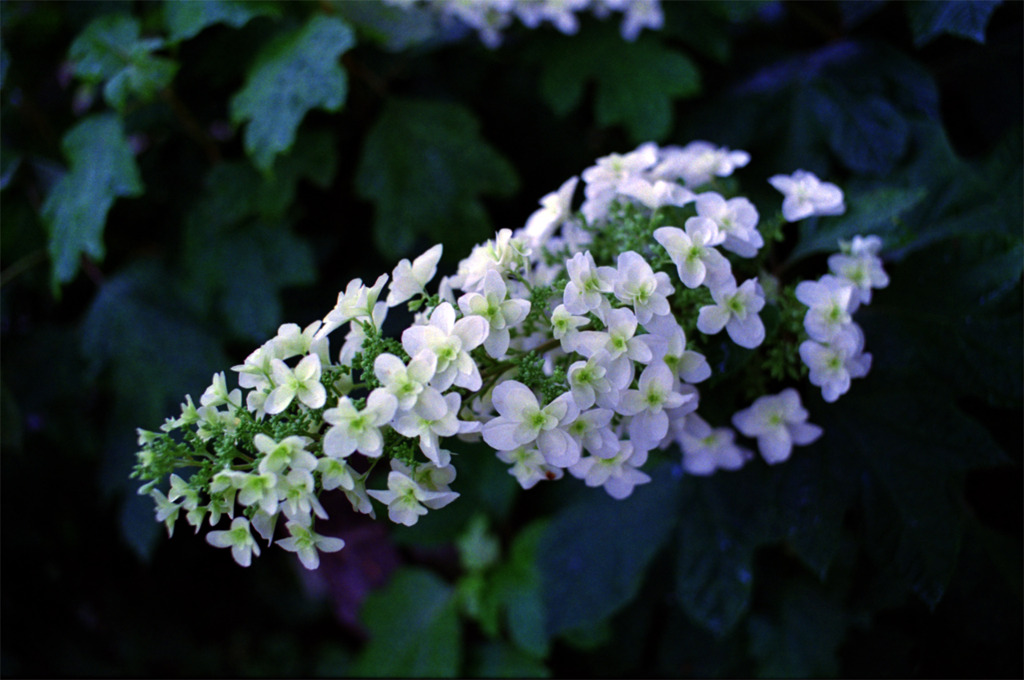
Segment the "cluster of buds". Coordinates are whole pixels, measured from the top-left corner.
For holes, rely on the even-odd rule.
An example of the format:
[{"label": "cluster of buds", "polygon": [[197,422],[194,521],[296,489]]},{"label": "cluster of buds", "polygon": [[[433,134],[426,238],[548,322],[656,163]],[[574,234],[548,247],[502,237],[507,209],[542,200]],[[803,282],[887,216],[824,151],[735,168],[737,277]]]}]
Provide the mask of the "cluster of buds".
[{"label": "cluster of buds", "polygon": [[[856,238],[828,260],[832,274],[784,287],[766,267],[766,238],[788,221],[844,211],[842,191],[803,171],[769,180],[785,195],[781,214],[765,226],[752,202],[728,190],[725,178],[750,161],[747,154],[696,141],[684,147],[641,146],[627,155],[611,154],[583,172],[584,202],[573,210],[577,176],[541,200],[541,206],[518,231],[505,229],[473,251],[430,292],[443,251],[437,245],[368,285],[352,280],[327,316],[303,328],[289,323],[236,367],[239,387],[230,391],[224,374],[217,374],[197,406],[188,397],[178,418],[167,420],[160,433],[140,430],[138,475],[170,532],[182,510],[196,531],[230,517],[230,528],[207,533],[211,545],[231,548],[237,563],[248,566],[262,539],[273,544],[283,513],[287,535],[275,542],[314,569],[321,553],[340,549],[344,542],[314,532],[314,518],[327,518],[319,494],[340,489],[355,511],[375,516],[375,502],[386,507],[390,520],[406,526],[454,501],[458,440],[483,441],[524,489],[569,475],[620,500],[651,479],[643,469],[650,457],[679,449],[683,471],[699,476],[739,468],[755,456],[739,438],[754,440],[764,461],[775,465],[819,436],[793,384],[806,374],[831,403],[871,367],[863,334],[850,315],[887,281],[878,258],[878,237]],[[719,380],[743,381],[753,404],[733,413],[732,426],[714,427],[697,412]],[[394,338],[382,332],[389,310],[402,304],[414,313],[414,322]],[[347,330],[337,355],[330,349],[329,336]],[[726,377],[721,374],[730,357],[734,367]]]}]

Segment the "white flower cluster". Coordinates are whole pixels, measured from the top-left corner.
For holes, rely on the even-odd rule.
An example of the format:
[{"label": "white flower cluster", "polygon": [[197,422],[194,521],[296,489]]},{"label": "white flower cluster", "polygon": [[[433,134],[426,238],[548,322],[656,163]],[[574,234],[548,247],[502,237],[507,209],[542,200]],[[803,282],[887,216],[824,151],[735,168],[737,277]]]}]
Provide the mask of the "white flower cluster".
[{"label": "white flower cluster", "polygon": [[389,4],[403,6],[422,4],[432,7],[445,20],[453,20],[476,31],[484,45],[493,49],[501,44],[502,34],[516,19],[528,28],[533,29],[546,22],[551,24],[563,34],[572,35],[579,31],[578,13],[588,10],[601,20],[613,12],[623,13],[620,31],[626,41],[634,41],[644,28],[658,30],[663,26],[664,20],[660,0],[386,0]]},{"label": "white flower cluster", "polygon": [[[231,548],[236,561],[246,567],[260,548],[250,529],[272,543],[282,513],[288,536],[275,542],[313,569],[319,564],[319,553],[340,550],[344,542],[315,533],[314,517],[327,518],[317,494],[340,488],[356,511],[374,516],[374,500],[386,506],[390,520],[408,526],[457,499],[455,458],[445,442],[454,437],[487,443],[523,488],[570,475],[621,500],[651,479],[642,469],[651,454],[678,444],[684,471],[698,476],[741,467],[754,455],[737,442],[737,432],[754,440],[767,463],[778,463],[819,436],[793,387],[759,398],[731,418],[736,429],[712,426],[697,413],[702,397],[697,385],[713,376],[710,361],[697,347],[723,347],[727,341],[752,351],[767,340],[761,309],[784,301],[766,296],[757,276],[736,278],[741,270],[757,271],[763,243],[757,210],[748,199],[712,191],[718,181],[749,162],[748,154],[697,141],[684,147],[645,144],[629,154],[606,156],[582,173],[585,201],[573,211],[577,177],[541,200],[541,206],[518,232],[505,229],[477,248],[429,293],[442,254],[440,245],[380,276],[371,287],[354,279],[324,318],[302,329],[289,323],[236,367],[240,389],[228,390],[224,374],[217,374],[196,408],[190,398],[161,434],[140,430],[139,470],[169,532],[182,508],[194,529],[230,517],[230,528],[207,533],[211,545]],[[833,401],[870,368],[862,333],[850,315],[887,281],[878,258],[878,237],[856,238],[828,261],[833,274],[795,286],[795,299],[807,307],[799,353],[827,401]],[[418,314],[397,340],[384,338],[381,330],[390,309],[403,304]],[[797,197],[814,211],[834,212],[836,206],[808,189]],[[345,326],[348,332],[334,362],[328,335]],[[786,192],[808,179],[804,172],[776,185]],[[184,467],[198,470],[188,483],[172,471]],[[385,479],[370,474],[386,458],[390,468]],[[167,495],[154,487],[166,476],[171,484]],[[186,430],[182,440],[169,436],[176,429]]]}]

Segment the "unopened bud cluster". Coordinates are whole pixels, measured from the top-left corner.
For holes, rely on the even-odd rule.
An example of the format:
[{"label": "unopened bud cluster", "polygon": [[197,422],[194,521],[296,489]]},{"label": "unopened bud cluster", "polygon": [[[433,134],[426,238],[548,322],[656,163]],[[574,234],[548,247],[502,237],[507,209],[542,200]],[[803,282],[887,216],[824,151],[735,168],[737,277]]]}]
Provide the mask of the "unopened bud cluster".
[{"label": "unopened bud cluster", "polygon": [[[195,530],[227,521],[230,527],[207,532],[209,544],[231,548],[235,560],[246,567],[264,539],[296,554],[308,569],[318,566],[320,553],[340,550],[344,542],[316,533],[313,518],[327,518],[319,494],[338,489],[358,512],[374,516],[376,507],[386,507],[390,520],[407,526],[455,500],[456,457],[450,448],[453,438],[484,442],[524,489],[568,474],[621,500],[651,479],[643,470],[649,456],[679,446],[683,471],[699,476],[739,468],[753,457],[740,434],[772,465],[819,437],[822,429],[808,422],[796,385],[804,374],[829,403],[850,389],[850,380],[867,374],[871,359],[852,314],[888,282],[878,255],[878,237],[856,237],[828,260],[831,274],[785,286],[767,270],[766,235],[777,233],[784,222],[844,211],[842,191],[803,171],[769,180],[784,196],[781,214],[762,225],[753,202],[734,193],[732,171],[749,163],[748,154],[696,141],[682,148],[645,144],[629,154],[606,156],[582,173],[584,203],[572,208],[580,178],[572,178],[546,197],[521,230],[504,230],[477,248],[430,292],[442,252],[439,244],[369,284],[353,280],[324,318],[302,328],[290,323],[233,369],[240,387],[231,390],[221,372],[196,404],[188,397],[180,415],[155,432],[139,430],[138,475],[170,532],[181,513]],[[726,394],[750,394],[749,406],[735,412],[729,424],[711,424],[700,415],[702,396],[715,400],[715,383],[724,380],[744,383]],[[414,323],[393,338],[381,331],[389,311],[401,304],[415,313]],[[721,377],[726,356],[745,356],[744,369]],[[344,330],[341,348],[331,350],[329,335]]]}]

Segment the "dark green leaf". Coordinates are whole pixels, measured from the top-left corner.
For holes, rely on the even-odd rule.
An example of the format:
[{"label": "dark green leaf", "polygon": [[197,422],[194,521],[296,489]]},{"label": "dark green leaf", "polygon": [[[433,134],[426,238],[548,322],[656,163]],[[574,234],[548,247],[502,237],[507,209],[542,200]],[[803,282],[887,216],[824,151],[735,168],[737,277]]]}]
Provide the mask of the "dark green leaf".
[{"label": "dark green leaf", "polygon": [[109,14],[92,21],[71,45],[69,56],[74,65],[76,75],[90,83],[104,82],[104,98],[114,108],[123,114],[130,98],[137,97],[145,101],[150,99],[170,83],[179,67],[176,63],[166,58],[155,56],[151,53],[164,47],[162,39],[141,39],[139,22],[135,18],[122,14]]},{"label": "dark green leaf", "polygon": [[970,39],[980,43],[985,43],[985,29],[993,12],[1001,4],[1001,0],[922,0],[918,2],[906,3],[904,6],[909,18],[915,46],[920,47],[930,42],[940,35],[945,33]]},{"label": "dark green leaf", "polygon": [[49,230],[49,252],[53,265],[52,283],[54,288],[73,279],[78,270],[80,257],[83,253],[98,260],[102,259],[105,252],[102,239],[107,213],[116,198],[141,195],[143,186],[132,152],[118,118],[111,114],[101,114],[84,119],[64,136],[62,147],[70,163],[70,171],[59,180],[47,197],[42,208],[43,219]]},{"label": "dark green leaf", "polygon": [[800,240],[790,255],[789,261],[793,262],[812,254],[824,252],[839,252],[839,240],[850,240],[853,236],[874,234],[883,237],[886,246],[893,245],[892,241],[905,240],[898,218],[919,204],[928,193],[924,188],[906,189],[883,187],[861,194],[846,197],[848,212],[842,216],[806,220],[800,224]]},{"label": "dark green leaf", "polygon": [[623,41],[614,28],[601,26],[572,37],[571,49],[562,41],[551,42],[547,50],[538,55],[542,65],[540,84],[542,97],[557,114],[564,115],[578,106],[582,98],[585,84],[590,80],[596,80],[595,110],[597,122],[604,126],[622,123],[636,142],[663,139],[671,129],[673,118],[673,102],[678,99],[695,96],[700,90],[700,74],[694,63],[684,54],[664,46],[655,37],[645,36],[633,43]]},{"label": "dark green leaf", "polygon": [[341,16],[360,31],[379,43],[387,50],[396,52],[408,49],[429,41],[438,33],[437,15],[430,7],[407,4],[401,6],[377,2],[352,2],[348,0],[333,0],[332,4]]},{"label": "dark green leaf", "polygon": [[506,196],[516,189],[517,182],[514,170],[504,158],[480,136],[478,120],[468,109],[454,103],[391,98],[369,132],[356,175],[356,189],[359,195],[375,202],[375,235],[380,251],[390,259],[410,255],[419,235],[446,244],[446,252],[467,253],[473,245],[491,236],[491,226],[480,197],[484,195]]},{"label": "dark green leaf", "polygon": [[362,611],[362,618],[372,638],[350,671],[353,676],[374,677],[452,677],[459,674],[461,662],[461,632],[452,589],[432,573],[419,569],[405,568],[395,572],[389,584],[366,599]]},{"label": "dark green leaf", "polygon": [[795,582],[782,593],[781,610],[776,616],[752,615],[749,625],[752,655],[758,660],[758,677],[772,678],[785,677],[835,677],[840,669],[837,653],[846,635],[848,625],[846,611],[842,604],[817,587]]},{"label": "dark green leaf", "polygon": [[505,611],[505,620],[511,640],[515,646],[535,657],[542,657],[547,654],[550,642],[550,637],[547,630],[541,577],[537,557],[539,544],[547,528],[547,521],[538,521],[524,528],[512,543],[507,560],[496,570],[491,583],[491,596]]},{"label": "dark green leaf", "polygon": [[544,678],[552,676],[550,671],[540,662],[524,654],[513,647],[500,642],[489,642],[477,648],[477,658],[470,672],[470,676],[485,678],[506,678],[510,677],[529,678]]},{"label": "dark green leaf", "polygon": [[634,597],[638,591],[647,567],[668,538],[676,523],[680,483],[671,476],[667,465],[650,471],[653,481],[636,489],[628,499],[618,502],[597,489],[581,504],[571,507],[553,519],[539,546],[538,564],[543,580],[548,634],[555,635],[577,628],[594,625],[611,615]]},{"label": "dark green leaf", "polygon": [[776,539],[778,522],[771,499],[771,485],[765,469],[759,466],[749,466],[741,472],[707,478],[685,478],[683,486],[683,496],[676,550],[676,596],[687,614],[702,626],[717,635],[724,635],[736,625],[749,606],[753,579],[753,551],[759,545]]},{"label": "dark green leaf", "polygon": [[219,23],[227,24],[235,28],[239,28],[257,16],[279,17],[281,13],[280,8],[274,3],[265,1],[225,0],[203,0],[201,1],[167,2],[163,4],[164,16],[164,24],[169,34],[169,42],[176,43],[190,39],[209,26]]},{"label": "dark green leaf", "polygon": [[249,71],[245,86],[230,100],[231,119],[236,125],[248,121],[244,137],[245,148],[256,167],[265,173],[269,172],[277,155],[292,148],[300,122],[309,110],[319,108],[328,111],[339,111],[347,97],[347,77],[339,62],[339,56],[355,45],[354,34],[350,27],[339,19],[317,14],[302,27],[279,36],[261,49]]},{"label": "dark green leaf", "polygon": [[884,98],[877,96],[858,97],[834,85],[826,89],[815,89],[811,91],[811,104],[830,147],[847,167],[858,173],[880,175],[888,172],[905,153],[909,138],[909,128],[906,119]]}]

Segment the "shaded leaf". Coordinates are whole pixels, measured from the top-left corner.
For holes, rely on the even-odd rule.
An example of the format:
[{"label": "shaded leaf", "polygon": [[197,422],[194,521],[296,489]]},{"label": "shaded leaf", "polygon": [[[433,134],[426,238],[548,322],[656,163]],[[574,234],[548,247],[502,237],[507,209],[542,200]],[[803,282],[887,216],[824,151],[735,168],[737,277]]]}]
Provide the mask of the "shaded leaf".
[{"label": "shaded leaf", "polygon": [[649,564],[668,538],[676,523],[680,485],[671,475],[667,465],[650,472],[653,481],[636,489],[627,500],[617,501],[596,489],[583,503],[571,507],[554,518],[538,546],[538,564],[542,577],[548,634],[555,635],[582,627],[590,627],[613,614],[636,595]]},{"label": "shaded leaf", "polygon": [[907,189],[884,187],[846,197],[848,211],[844,215],[803,221],[800,225],[800,240],[789,256],[789,261],[793,262],[812,254],[826,252],[830,253],[839,252],[839,240],[850,240],[853,236],[873,234],[881,236],[887,248],[895,241],[907,240],[898,218],[919,204],[928,193],[925,188]]},{"label": "shaded leaf", "polygon": [[905,118],[890,102],[879,96],[857,97],[836,85],[826,88],[815,88],[810,92],[812,105],[820,127],[825,131],[825,137],[830,147],[846,166],[857,173],[880,175],[890,170],[906,151],[909,138],[909,127]]},{"label": "shaded leaf", "polygon": [[508,645],[501,642],[489,642],[477,648],[477,657],[470,671],[470,676],[485,678],[506,678],[510,677],[529,678],[543,678],[550,677],[551,673],[543,664]]},{"label": "shaded leaf", "polygon": [[154,51],[165,47],[162,39],[141,39],[138,19],[122,14],[108,14],[93,20],[72,43],[68,55],[74,65],[76,75],[87,82],[96,84],[106,81],[103,89],[105,101],[123,114],[131,97],[149,100],[170,83],[178,69],[178,64],[169,59],[153,55]]},{"label": "shaded leaf", "polygon": [[604,127],[620,123],[626,127],[634,141],[661,140],[669,133],[673,120],[673,101],[694,96],[700,92],[700,74],[695,64],[684,54],[666,47],[653,37],[647,35],[633,43],[626,42],[610,27],[601,25],[572,38],[572,48],[567,50],[564,41],[554,41],[536,58],[541,62],[540,93],[556,114],[563,115],[576,108],[582,100],[585,84],[591,80],[596,81],[595,111],[597,122]]},{"label": "shaded leaf", "polygon": [[506,196],[516,190],[517,182],[514,170],[504,158],[481,137],[478,121],[468,109],[455,103],[391,98],[368,134],[356,175],[356,193],[375,204],[374,232],[379,250],[390,259],[410,255],[418,236],[425,235],[432,241],[445,243],[447,252],[465,252],[490,236],[491,226],[481,199],[482,195]]},{"label": "shaded leaf", "polygon": [[351,675],[369,677],[451,677],[459,674],[461,662],[461,632],[452,588],[431,573],[420,569],[406,568],[395,572],[390,583],[366,599],[361,615],[372,637],[370,641],[351,669]]},{"label": "shaded leaf", "polygon": [[1001,0],[923,0],[904,4],[909,19],[915,46],[920,47],[930,42],[940,35],[947,34],[963,37],[981,43],[985,43],[985,29],[993,12],[1001,4]]},{"label": "shaded leaf", "polygon": [[257,168],[268,173],[276,156],[292,147],[299,124],[308,111],[317,108],[332,112],[341,109],[347,95],[347,77],[338,60],[339,56],[355,44],[354,34],[350,27],[339,19],[317,14],[302,27],[278,36],[261,49],[249,70],[245,86],[233,96],[230,105],[231,120],[236,125],[247,122],[244,138],[245,149]]},{"label": "shaded leaf", "polygon": [[105,253],[102,237],[108,211],[116,198],[141,195],[143,187],[131,148],[126,139],[119,119],[112,114],[100,114],[84,119],[63,137],[62,148],[70,163],[70,169],[51,190],[42,207],[42,217],[49,231],[48,251],[53,265],[52,283],[55,290],[61,284],[71,281],[77,273],[82,253],[101,261]]},{"label": "shaded leaf", "polygon": [[540,568],[537,558],[539,546],[547,528],[546,520],[531,524],[521,531],[511,546],[507,561],[496,570],[491,585],[494,600],[505,609],[505,620],[511,640],[515,646],[535,657],[543,657],[547,654],[550,642],[546,624],[546,617]]},{"label": "shaded leaf", "polygon": [[374,2],[353,2],[346,0],[333,0],[332,5],[344,19],[375,42],[380,43],[385,50],[397,52],[408,49],[432,40],[438,34],[437,15],[430,7],[410,4],[398,5]]},{"label": "shaded leaf", "polygon": [[848,626],[847,613],[842,604],[818,588],[802,583],[789,584],[783,594],[779,612],[775,616],[753,615],[749,623],[750,651],[758,661],[757,676],[767,678],[790,677],[835,677],[839,671],[838,651],[845,637]]},{"label": "shaded leaf", "polygon": [[208,27],[220,23],[239,28],[255,17],[262,16],[278,17],[281,13],[280,8],[274,3],[263,0],[258,1],[234,0],[201,0],[203,1],[168,2],[163,4],[163,12],[164,24],[169,34],[169,42],[176,43],[190,39]]}]

